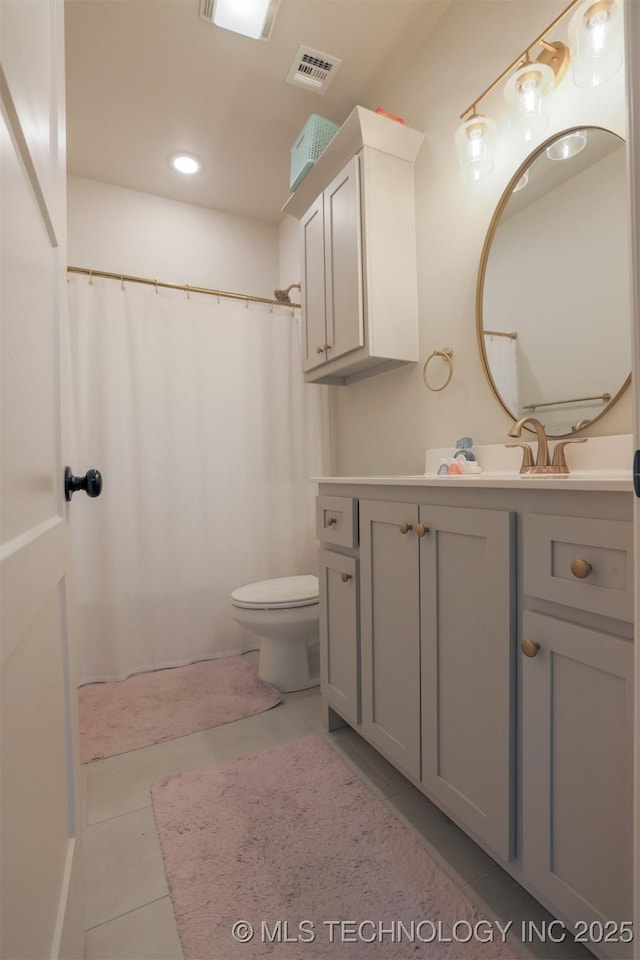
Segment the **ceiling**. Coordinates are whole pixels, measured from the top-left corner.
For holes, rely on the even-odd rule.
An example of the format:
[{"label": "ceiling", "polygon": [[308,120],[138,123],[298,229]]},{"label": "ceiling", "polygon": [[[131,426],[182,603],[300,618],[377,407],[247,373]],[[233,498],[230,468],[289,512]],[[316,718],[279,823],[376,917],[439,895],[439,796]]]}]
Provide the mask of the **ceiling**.
[{"label": "ceiling", "polygon": [[[67,140],[69,173],[207,207],[274,222],[281,220],[281,208],[289,194],[290,148],[311,112],[341,123],[356,104],[393,111],[395,105],[371,103],[369,97],[385,68],[415,43],[416,35],[426,37],[450,4],[441,0],[282,0],[269,41],[255,41],[219,28],[199,18],[199,0],[66,0]],[[343,60],[327,92],[321,95],[284,83],[300,43]],[[203,161],[203,171],[189,179],[170,169],[168,158],[177,151],[193,153]]]}]

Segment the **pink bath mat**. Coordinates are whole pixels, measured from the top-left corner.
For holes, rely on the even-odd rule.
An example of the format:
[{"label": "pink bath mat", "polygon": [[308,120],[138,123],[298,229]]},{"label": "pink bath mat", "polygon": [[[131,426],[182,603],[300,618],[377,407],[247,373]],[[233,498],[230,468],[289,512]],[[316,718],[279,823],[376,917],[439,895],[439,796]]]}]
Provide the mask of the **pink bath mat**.
[{"label": "pink bath mat", "polygon": [[486,920],[429,854],[411,829],[402,824],[322,738],[310,736],[229,764],[165,778],[152,787],[152,799],[172,902],[185,960],[252,960],[258,958],[392,960],[427,957],[431,960],[512,960],[519,955],[505,941],[497,923]]},{"label": "pink bath mat", "polygon": [[280,692],[259,678],[256,669],[241,656],[205,661],[177,668],[161,670],[135,675],[124,680],[82,686],[79,691],[80,754],[82,763],[123,753],[220,725],[265,711],[281,702]]}]

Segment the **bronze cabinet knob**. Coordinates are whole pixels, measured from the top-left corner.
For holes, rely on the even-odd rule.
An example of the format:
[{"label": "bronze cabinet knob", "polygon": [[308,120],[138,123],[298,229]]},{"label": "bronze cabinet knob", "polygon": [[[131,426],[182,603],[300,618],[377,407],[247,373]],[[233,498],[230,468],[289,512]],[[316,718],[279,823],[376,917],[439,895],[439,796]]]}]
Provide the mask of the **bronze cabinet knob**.
[{"label": "bronze cabinet knob", "polygon": [[419,538],[423,537],[430,532],[430,528],[422,523],[418,523],[416,527],[416,533]]},{"label": "bronze cabinet knob", "polygon": [[526,639],[521,642],[521,649],[525,656],[532,658],[536,656],[540,649],[540,644],[535,641],[528,639]]},{"label": "bronze cabinet knob", "polygon": [[406,522],[407,521],[402,521],[399,525],[399,529],[402,534],[405,534],[412,529],[412,525]]},{"label": "bronze cabinet knob", "polygon": [[337,518],[331,516],[327,518],[326,525],[327,526],[331,526],[337,524]]},{"label": "bronze cabinet knob", "polygon": [[587,561],[580,558],[576,558],[571,562],[570,567],[572,573],[576,578],[583,579],[587,578],[590,574],[592,570],[592,565]]},{"label": "bronze cabinet knob", "polygon": [[344,572],[341,574],[341,578],[344,583],[346,583],[352,579],[352,575],[348,573]]}]

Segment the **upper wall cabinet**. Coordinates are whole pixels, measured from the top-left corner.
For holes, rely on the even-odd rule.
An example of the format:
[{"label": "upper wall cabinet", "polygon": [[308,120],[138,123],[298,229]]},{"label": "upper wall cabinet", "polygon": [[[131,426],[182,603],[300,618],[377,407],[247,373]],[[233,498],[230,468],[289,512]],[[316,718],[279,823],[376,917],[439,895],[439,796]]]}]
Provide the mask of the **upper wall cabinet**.
[{"label": "upper wall cabinet", "polygon": [[343,385],[418,359],[417,288],[413,164],[424,134],[357,106],[283,210],[301,220],[302,268],[301,300],[303,317],[305,381]]}]

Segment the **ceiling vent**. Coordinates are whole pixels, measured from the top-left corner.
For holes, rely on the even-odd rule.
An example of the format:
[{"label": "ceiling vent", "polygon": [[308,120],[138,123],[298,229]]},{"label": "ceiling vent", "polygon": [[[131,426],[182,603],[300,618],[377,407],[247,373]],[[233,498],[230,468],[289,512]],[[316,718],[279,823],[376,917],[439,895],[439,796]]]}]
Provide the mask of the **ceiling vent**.
[{"label": "ceiling vent", "polygon": [[342,61],[335,57],[322,52],[301,45],[298,49],[286,79],[286,82],[320,94],[324,94],[332,81]]}]

